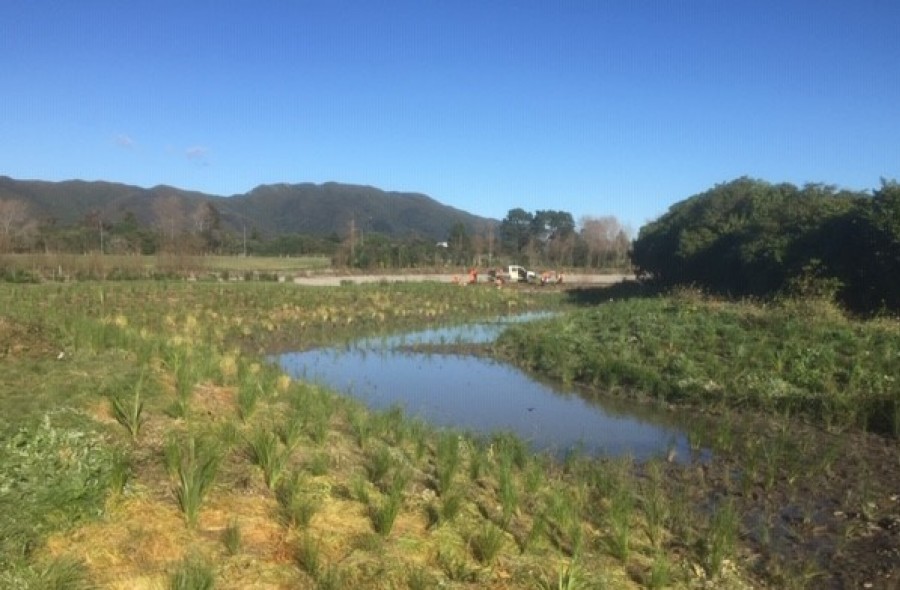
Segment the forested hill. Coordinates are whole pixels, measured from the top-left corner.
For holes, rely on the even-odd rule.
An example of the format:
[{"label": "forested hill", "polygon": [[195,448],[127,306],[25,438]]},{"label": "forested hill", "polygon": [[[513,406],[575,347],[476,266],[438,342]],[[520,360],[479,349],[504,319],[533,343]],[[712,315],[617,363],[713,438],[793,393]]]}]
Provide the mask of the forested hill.
[{"label": "forested hill", "polygon": [[116,223],[131,213],[139,224],[149,227],[177,225],[180,229],[189,229],[203,218],[215,217],[225,230],[241,231],[245,229],[272,236],[293,233],[320,235],[347,235],[351,227],[360,232],[377,232],[393,237],[416,235],[444,241],[452,227],[460,222],[471,232],[497,222],[440,203],[427,195],[402,192],[387,192],[373,187],[335,183],[315,184],[310,183],[262,185],[247,193],[226,197],[190,191],[163,185],[149,188],[99,181],[89,182],[78,180],[55,182],[14,179],[0,175],[0,200],[26,202],[29,218],[39,222],[65,226],[78,224],[98,217],[106,223]]}]

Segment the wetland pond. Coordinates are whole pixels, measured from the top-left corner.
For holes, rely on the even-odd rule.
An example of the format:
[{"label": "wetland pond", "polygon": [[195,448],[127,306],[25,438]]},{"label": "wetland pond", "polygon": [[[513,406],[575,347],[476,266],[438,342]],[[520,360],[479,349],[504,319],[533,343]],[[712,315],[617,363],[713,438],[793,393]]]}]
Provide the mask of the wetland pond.
[{"label": "wetland pond", "polygon": [[687,438],[671,413],[638,404],[629,404],[616,400],[590,401],[578,395],[576,390],[557,384],[538,381],[515,367],[487,358],[461,353],[443,353],[440,348],[489,344],[509,323],[538,319],[542,314],[529,314],[458,326],[437,328],[387,337],[362,339],[343,346],[280,354],[275,359],[291,376],[322,385],[358,399],[372,410],[386,410],[399,405],[408,416],[418,417],[435,426],[449,427],[482,435],[511,431],[539,452],[545,451],[560,456],[574,449],[593,455],[629,455],[639,460],[667,455],[672,449],[680,460],[691,456]]}]

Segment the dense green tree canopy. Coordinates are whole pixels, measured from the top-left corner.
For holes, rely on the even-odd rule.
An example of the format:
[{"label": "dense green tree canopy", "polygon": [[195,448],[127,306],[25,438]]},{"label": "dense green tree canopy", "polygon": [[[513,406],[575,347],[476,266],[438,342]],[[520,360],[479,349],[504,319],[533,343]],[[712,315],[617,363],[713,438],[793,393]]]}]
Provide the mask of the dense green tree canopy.
[{"label": "dense green tree canopy", "polygon": [[900,271],[900,189],[896,182],[886,182],[871,196],[865,193],[841,191],[829,185],[809,184],[799,188],[790,184],[774,184],[747,178],[740,178],[673,205],[666,214],[642,228],[633,246],[632,259],[639,273],[664,285],[694,284],[714,291],[736,295],[768,295],[814,281],[838,287],[838,293],[845,302],[856,308],[900,307],[900,289],[894,279]]}]

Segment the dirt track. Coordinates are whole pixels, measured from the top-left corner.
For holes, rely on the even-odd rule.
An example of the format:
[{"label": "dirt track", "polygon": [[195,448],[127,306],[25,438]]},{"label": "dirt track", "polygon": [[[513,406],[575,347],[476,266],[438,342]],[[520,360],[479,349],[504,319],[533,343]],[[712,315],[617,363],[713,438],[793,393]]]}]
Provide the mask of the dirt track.
[{"label": "dirt track", "polygon": [[[354,283],[427,281],[444,283],[463,282],[468,279],[466,274],[382,274],[360,275],[316,275],[305,277],[295,277],[292,281],[296,284],[311,286],[337,286],[346,281]],[[615,274],[566,274],[565,279],[565,285],[605,285],[614,284],[633,277],[633,275]],[[479,277],[479,282],[487,282],[486,277]]]}]

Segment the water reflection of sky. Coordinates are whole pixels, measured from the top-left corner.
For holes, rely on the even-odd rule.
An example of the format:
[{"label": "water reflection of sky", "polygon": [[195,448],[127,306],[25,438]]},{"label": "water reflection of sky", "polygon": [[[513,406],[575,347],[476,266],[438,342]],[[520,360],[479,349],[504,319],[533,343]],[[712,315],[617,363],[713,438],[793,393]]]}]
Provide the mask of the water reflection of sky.
[{"label": "water reflection of sky", "polygon": [[531,444],[534,449],[559,452],[578,447],[589,453],[630,454],[639,459],[663,455],[673,445],[681,457],[689,456],[686,437],[676,429],[631,416],[609,414],[599,405],[533,380],[516,368],[487,359],[468,356],[418,353],[396,350],[399,345],[486,342],[494,338],[503,326],[498,324],[480,325],[457,328],[444,328],[389,338],[361,341],[349,347],[316,350],[280,355],[279,362],[293,376],[326,385],[360,400],[373,409],[386,409],[400,404],[409,415],[420,417],[432,424],[481,433],[512,431]]}]

